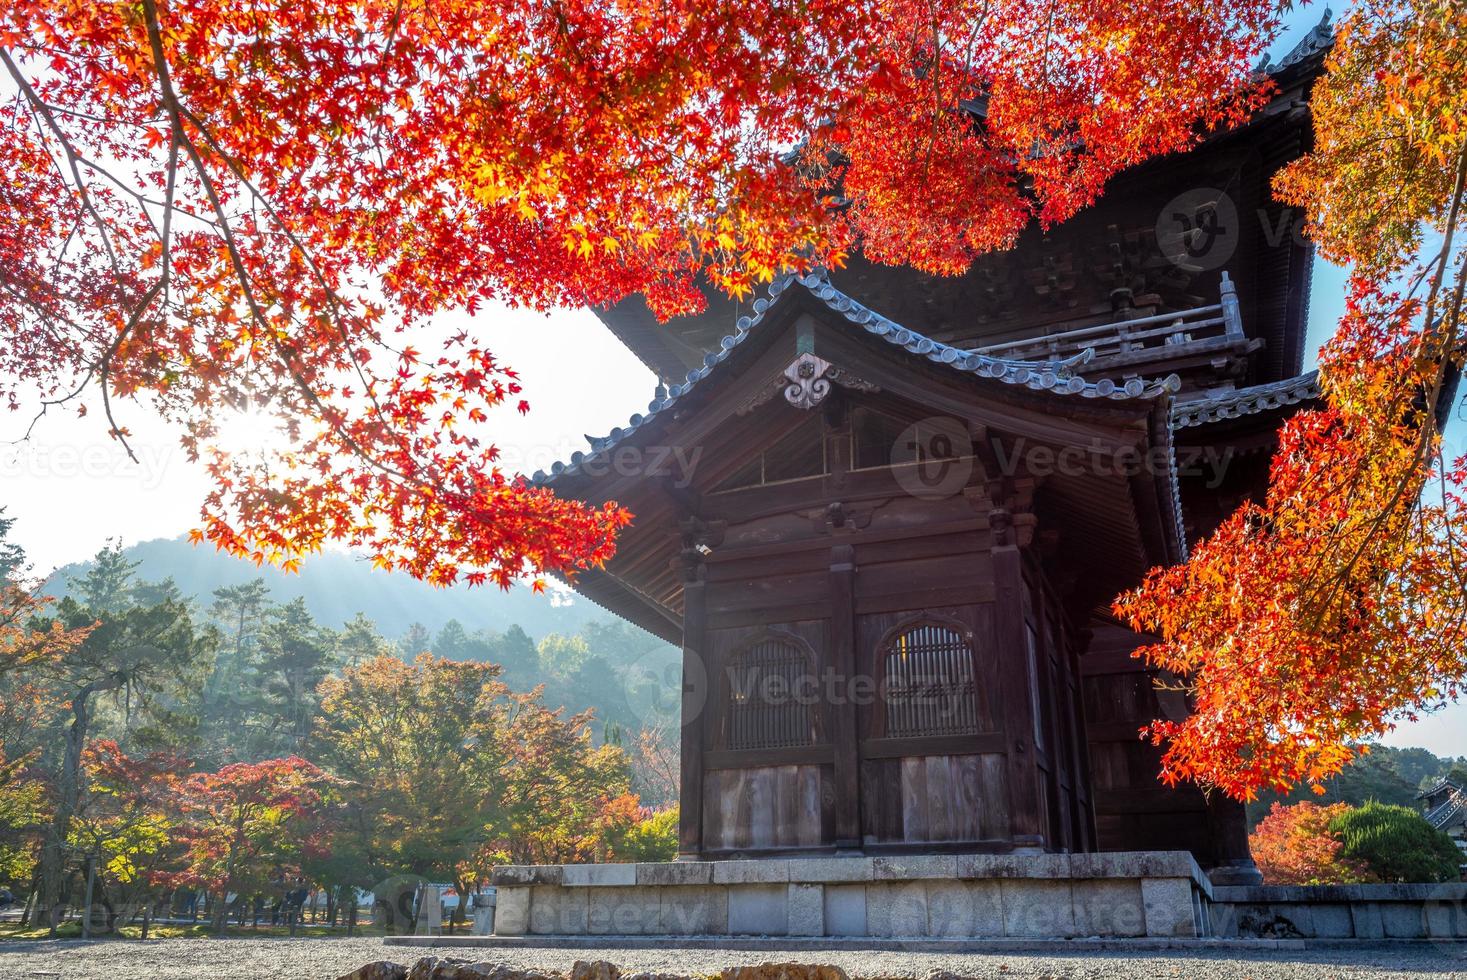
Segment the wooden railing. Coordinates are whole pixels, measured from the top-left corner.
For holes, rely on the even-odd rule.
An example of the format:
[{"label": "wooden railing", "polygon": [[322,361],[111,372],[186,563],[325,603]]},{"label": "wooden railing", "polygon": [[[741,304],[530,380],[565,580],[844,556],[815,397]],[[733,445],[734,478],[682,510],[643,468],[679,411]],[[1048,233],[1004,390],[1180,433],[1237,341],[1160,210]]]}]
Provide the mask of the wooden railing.
[{"label": "wooden railing", "polygon": [[1176,312],[1126,320],[976,348],[974,352],[1007,359],[1038,361],[1061,360],[1092,349],[1096,359],[1140,351],[1177,346],[1219,337],[1234,337],[1243,341],[1244,335],[1235,286],[1225,271],[1222,276],[1220,303]]}]

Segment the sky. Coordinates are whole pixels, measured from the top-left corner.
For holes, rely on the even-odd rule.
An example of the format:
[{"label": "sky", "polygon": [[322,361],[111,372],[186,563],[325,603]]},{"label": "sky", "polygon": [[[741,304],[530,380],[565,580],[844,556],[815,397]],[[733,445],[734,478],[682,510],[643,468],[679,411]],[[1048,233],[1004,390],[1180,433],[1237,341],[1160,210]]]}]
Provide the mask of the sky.
[{"label": "sky", "polygon": [[[119,422],[133,432],[136,464],[106,435],[99,411],[79,420],[71,412],[42,418],[28,442],[16,443],[31,418],[27,415],[0,416],[0,502],[17,521],[12,535],[26,550],[38,574],[92,556],[109,537],[120,537],[125,544],[182,534],[192,528],[208,484],[201,470],[187,461],[171,430],[136,404],[119,406]],[[531,473],[586,447],[584,435],[602,436],[648,406],[656,383],[652,374],[585,309],[547,314],[490,307],[470,323],[502,362],[520,372],[532,410],[524,417],[507,410],[491,421],[491,431],[509,468]],[[1467,704],[1457,704],[1415,723],[1404,724],[1384,741],[1398,746],[1421,745],[1443,756],[1461,754],[1467,730]],[[1317,262],[1311,296],[1309,345],[1311,353],[1329,334],[1343,309],[1345,277],[1341,271]],[[244,418],[227,434],[233,446],[269,445],[272,426],[263,418]],[[1319,20],[1319,6],[1295,8],[1273,55],[1278,57]],[[449,314],[439,318],[440,326],[470,325],[467,314]]]}]

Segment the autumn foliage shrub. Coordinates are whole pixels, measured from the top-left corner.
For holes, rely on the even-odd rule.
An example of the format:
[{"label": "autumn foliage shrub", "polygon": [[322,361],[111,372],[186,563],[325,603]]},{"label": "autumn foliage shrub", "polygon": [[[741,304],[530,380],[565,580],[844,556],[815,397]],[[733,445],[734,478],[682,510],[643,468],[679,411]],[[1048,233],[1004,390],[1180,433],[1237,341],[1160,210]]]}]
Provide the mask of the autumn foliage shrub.
[{"label": "autumn foliage shrub", "polygon": [[1340,855],[1346,862],[1358,862],[1370,868],[1376,880],[1391,882],[1431,882],[1456,880],[1460,873],[1459,868],[1467,858],[1446,834],[1434,828],[1418,813],[1410,808],[1371,801],[1358,808],[1348,808],[1330,820],[1329,831],[1341,842]]},{"label": "autumn foliage shrub", "polygon": [[1464,856],[1447,835],[1431,827],[1419,813],[1407,807],[1370,801],[1357,808],[1343,802],[1325,806],[1304,802],[1288,806],[1276,802],[1249,838],[1252,853],[1268,885],[1288,885],[1393,882],[1432,882],[1456,880]]},{"label": "autumn foliage shrub", "polygon": [[628,795],[609,804],[602,822],[602,852],[606,860],[626,862],[649,862],[672,861],[677,855],[679,809],[675,806],[659,810],[640,805],[635,795]]},{"label": "autumn foliage shrub", "polygon": [[1304,885],[1363,882],[1373,880],[1365,863],[1345,856],[1343,843],[1331,829],[1332,822],[1350,812],[1352,808],[1344,803],[1323,806],[1303,801],[1289,807],[1276,802],[1250,837],[1251,851],[1268,885]]}]

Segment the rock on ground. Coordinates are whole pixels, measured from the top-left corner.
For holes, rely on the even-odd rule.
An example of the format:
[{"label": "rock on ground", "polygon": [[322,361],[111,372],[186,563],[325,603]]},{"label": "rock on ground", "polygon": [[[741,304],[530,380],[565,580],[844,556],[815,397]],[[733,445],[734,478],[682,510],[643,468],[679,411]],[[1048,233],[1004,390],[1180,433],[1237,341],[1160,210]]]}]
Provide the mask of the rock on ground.
[{"label": "rock on ground", "polygon": [[[0,941],[0,980],[335,980],[371,963],[379,971],[370,980],[406,980],[407,970],[428,956],[459,971],[452,980],[509,980],[531,970],[545,980],[569,977],[578,959],[590,965],[601,959],[616,966],[616,973],[588,970],[584,980],[641,980],[632,974],[721,978],[729,971],[730,980],[777,980],[778,962],[799,955],[809,963],[837,968],[856,980],[923,980],[934,973],[987,980],[1342,980],[1467,978],[1467,945],[1395,944],[1288,951],[1260,950],[1133,953],[1106,952],[945,954],[846,950],[815,954],[767,953],[670,947],[638,950],[482,950],[387,947],[377,938],[195,938],[140,941]],[[837,980],[837,972],[819,973],[819,980]],[[818,977],[806,967],[808,980]]]}]

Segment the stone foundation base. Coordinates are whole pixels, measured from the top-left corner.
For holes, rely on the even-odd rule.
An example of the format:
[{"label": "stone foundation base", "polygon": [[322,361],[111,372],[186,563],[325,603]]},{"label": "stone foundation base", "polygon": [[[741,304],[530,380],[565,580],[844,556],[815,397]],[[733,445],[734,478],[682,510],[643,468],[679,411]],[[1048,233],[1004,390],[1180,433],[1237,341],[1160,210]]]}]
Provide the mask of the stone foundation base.
[{"label": "stone foundation base", "polygon": [[1211,915],[1216,935],[1288,939],[1431,940],[1467,940],[1467,882],[1436,884],[1380,884],[1301,886],[1216,887]]},{"label": "stone foundation base", "polygon": [[519,866],[496,869],[492,879],[496,893],[495,937],[666,936],[913,938],[951,939],[1194,938],[1210,935],[1211,885],[1188,852],[1130,852],[1070,855],[932,855],[876,857],[826,857],[648,864]]}]

